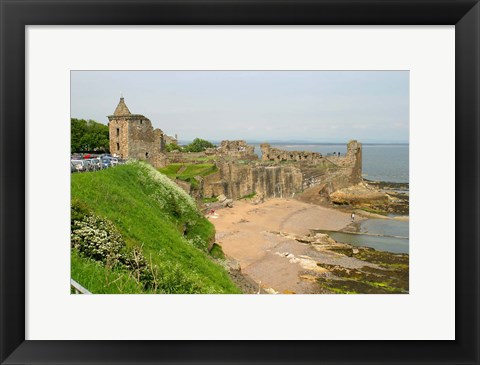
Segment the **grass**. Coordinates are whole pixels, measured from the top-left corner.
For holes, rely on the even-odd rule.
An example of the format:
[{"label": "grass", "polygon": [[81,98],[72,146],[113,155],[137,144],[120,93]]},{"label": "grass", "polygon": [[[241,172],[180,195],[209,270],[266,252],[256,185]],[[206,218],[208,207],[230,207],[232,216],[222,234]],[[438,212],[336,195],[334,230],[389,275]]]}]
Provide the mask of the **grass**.
[{"label": "grass", "polygon": [[173,163],[163,168],[159,169],[160,172],[166,175],[171,178],[175,178],[178,171],[183,165],[184,164],[177,163]]},{"label": "grass", "polygon": [[175,163],[159,169],[160,172],[164,174],[173,179],[178,179],[190,183],[194,188],[198,188],[198,181],[194,178],[198,176],[203,177],[219,171],[215,164],[210,163],[194,164]]},{"label": "grass", "polygon": [[225,259],[225,255],[221,246],[215,243],[214,243],[211,250],[210,251],[210,255],[215,258],[224,260]]},{"label": "grass", "polygon": [[186,159],[191,161],[206,162],[212,161],[216,159],[216,156],[203,156],[201,157],[189,156],[187,154]]},{"label": "grass", "polygon": [[[162,283],[154,292],[161,293],[239,293],[240,291],[231,280],[227,272],[212,260],[207,252],[207,248],[214,238],[215,231],[213,225],[201,215],[191,197],[170,180],[147,164],[134,163],[92,173],[71,174],[71,189],[72,199],[79,202],[94,214],[112,221],[125,240],[127,247],[141,249],[142,253],[151,264],[159,267],[163,276],[159,279]],[[72,277],[89,290],[93,284],[87,277],[97,278],[101,286],[104,273],[101,268],[84,258],[78,257],[72,251]],[[121,273],[115,272],[111,275],[120,275],[125,290],[136,290],[132,283]],[[100,290],[96,285],[93,291]]]},{"label": "grass", "polygon": [[239,198],[239,200],[246,199],[253,199],[251,198],[255,197],[256,193],[254,192],[243,196]]},{"label": "grass", "polygon": [[145,292],[142,285],[133,278],[128,271],[116,270],[110,269],[106,267],[101,263],[81,256],[78,251],[73,249],[71,256],[71,276],[79,283],[93,293],[110,294],[120,293],[127,294],[136,294]]},{"label": "grass", "polygon": [[213,197],[209,198],[204,198],[201,200],[205,203],[214,203],[218,201],[218,198],[216,197]]}]

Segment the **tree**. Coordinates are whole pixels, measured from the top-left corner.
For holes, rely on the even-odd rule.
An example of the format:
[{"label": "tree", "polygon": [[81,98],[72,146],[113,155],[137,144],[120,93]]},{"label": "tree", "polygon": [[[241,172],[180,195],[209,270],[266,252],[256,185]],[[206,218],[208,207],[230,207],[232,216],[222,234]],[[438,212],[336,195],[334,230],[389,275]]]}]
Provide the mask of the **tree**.
[{"label": "tree", "polygon": [[71,118],[71,152],[91,152],[95,151],[102,152],[109,152],[109,128],[105,125],[92,120],[88,120]]},{"label": "tree", "polygon": [[166,152],[171,152],[175,150],[177,150],[181,152],[183,151],[182,147],[174,143],[169,143],[171,144],[167,144],[165,147]]},{"label": "tree", "polygon": [[208,148],[212,148],[216,147],[215,145],[208,141],[199,138],[195,138],[192,143],[184,147],[184,151],[189,152],[201,152]]}]

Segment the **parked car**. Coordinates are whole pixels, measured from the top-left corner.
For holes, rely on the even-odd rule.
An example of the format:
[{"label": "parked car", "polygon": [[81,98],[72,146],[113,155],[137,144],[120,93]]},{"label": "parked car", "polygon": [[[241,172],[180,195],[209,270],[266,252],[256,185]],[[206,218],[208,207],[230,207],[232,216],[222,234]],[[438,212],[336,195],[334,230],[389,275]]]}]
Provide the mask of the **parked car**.
[{"label": "parked car", "polygon": [[89,161],[93,169],[93,171],[95,171],[99,170],[103,168],[101,160],[97,158],[93,158],[89,160],[86,161]]},{"label": "parked car", "polygon": [[86,171],[93,171],[95,170],[95,166],[94,165],[90,159],[85,159],[87,160],[83,160],[83,164],[85,168]]},{"label": "parked car", "polygon": [[86,166],[85,168],[84,161],[82,160],[71,160],[71,165],[72,163],[75,167],[77,172],[81,172],[86,171]]},{"label": "parked car", "polygon": [[111,160],[112,159],[108,158],[105,157],[101,159],[102,167],[103,168],[107,168],[112,166],[111,164]]},{"label": "parked car", "polygon": [[71,160],[71,173],[76,172],[77,171],[76,167]]}]

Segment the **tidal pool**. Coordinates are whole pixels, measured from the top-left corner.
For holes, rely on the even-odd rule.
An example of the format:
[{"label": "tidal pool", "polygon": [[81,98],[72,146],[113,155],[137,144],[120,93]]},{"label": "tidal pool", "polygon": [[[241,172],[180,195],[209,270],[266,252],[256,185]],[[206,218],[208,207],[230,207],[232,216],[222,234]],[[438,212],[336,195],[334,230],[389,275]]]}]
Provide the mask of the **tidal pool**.
[{"label": "tidal pool", "polygon": [[395,253],[409,253],[409,222],[383,219],[369,219],[349,225],[347,231],[314,230],[317,232],[326,233],[338,242],[347,243],[356,246],[364,246],[373,248],[377,250]]}]

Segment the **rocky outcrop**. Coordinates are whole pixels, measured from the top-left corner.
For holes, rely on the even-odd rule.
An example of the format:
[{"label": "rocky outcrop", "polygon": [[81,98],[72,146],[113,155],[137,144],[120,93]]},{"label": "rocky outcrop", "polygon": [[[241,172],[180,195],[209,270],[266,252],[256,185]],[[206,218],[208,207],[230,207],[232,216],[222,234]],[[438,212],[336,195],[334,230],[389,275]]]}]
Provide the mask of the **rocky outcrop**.
[{"label": "rocky outcrop", "polygon": [[380,214],[380,216],[388,214],[409,214],[409,197],[408,193],[400,193],[393,191],[383,191],[378,189],[374,186],[362,182],[362,183],[342,189],[336,191],[330,194],[330,201],[336,204],[343,205],[347,205],[361,209],[367,214]]},{"label": "rocky outcrop", "polygon": [[389,199],[388,195],[381,191],[369,188],[363,182],[354,186],[338,190],[330,194],[330,198],[333,203],[338,204],[358,205],[373,204],[384,204],[388,203]]}]

